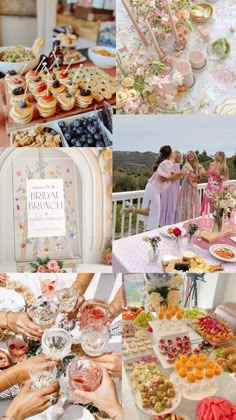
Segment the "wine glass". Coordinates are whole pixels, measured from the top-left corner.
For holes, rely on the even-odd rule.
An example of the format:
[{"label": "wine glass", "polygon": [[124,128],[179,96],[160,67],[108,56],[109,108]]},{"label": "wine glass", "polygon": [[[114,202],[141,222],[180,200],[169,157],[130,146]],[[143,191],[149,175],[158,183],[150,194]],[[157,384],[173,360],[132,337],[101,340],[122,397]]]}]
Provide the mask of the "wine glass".
[{"label": "wine glass", "polygon": [[71,350],[72,342],[72,338],[70,334],[62,329],[58,328],[52,328],[45,331],[44,332],[42,338],[42,346],[43,354],[47,355],[49,357],[54,360],[61,360],[69,354]]},{"label": "wine glass", "polygon": [[39,325],[42,329],[46,329],[52,327],[54,324],[56,320],[59,310],[58,304],[55,301],[47,299],[46,297],[43,297],[38,299],[35,303],[30,306],[27,311],[30,317],[33,321],[35,324]]},{"label": "wine glass", "polygon": [[32,380],[32,387],[35,388],[43,388],[41,387],[47,386],[55,382],[56,380],[57,370],[54,363],[50,362],[41,362],[32,367],[29,372],[31,380]]},{"label": "wine glass", "polygon": [[92,360],[75,358],[68,366],[68,372],[70,392],[70,396],[71,400],[75,403],[80,403],[85,404],[91,402],[80,398],[76,391],[81,390],[89,392],[95,391],[100,385],[102,381],[103,376],[101,367],[97,364],[93,363]]},{"label": "wine glass", "polygon": [[79,294],[79,291],[68,287],[64,287],[56,291],[56,293],[59,303],[60,310],[61,310],[64,312],[69,312],[73,310],[76,305]]},{"label": "wine glass", "polygon": [[108,304],[105,302],[101,300],[95,300],[91,299],[86,301],[81,305],[80,312],[81,316],[80,325],[81,329],[82,329],[89,324],[94,323],[106,325],[108,321]]},{"label": "wine glass", "polygon": [[55,297],[55,291],[56,283],[58,279],[58,277],[56,274],[52,273],[45,273],[39,276],[40,283],[40,286],[42,295],[48,297],[46,298],[51,298]]},{"label": "wine glass", "polygon": [[109,335],[108,328],[105,327],[101,324],[89,324],[89,325],[83,328],[81,332],[81,345],[86,354],[90,356],[98,356],[104,353],[106,348],[109,341]]},{"label": "wine glass", "polygon": [[28,351],[28,339],[20,334],[16,334],[15,336],[8,340],[7,344],[10,357],[15,363],[20,362],[26,359],[26,355]]}]

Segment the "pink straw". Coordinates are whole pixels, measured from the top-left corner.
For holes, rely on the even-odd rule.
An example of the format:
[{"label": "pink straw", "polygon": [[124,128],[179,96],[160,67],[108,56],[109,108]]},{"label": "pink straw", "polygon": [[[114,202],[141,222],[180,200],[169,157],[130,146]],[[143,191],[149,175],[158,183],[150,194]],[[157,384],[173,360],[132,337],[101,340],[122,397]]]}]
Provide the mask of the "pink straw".
[{"label": "pink straw", "polygon": [[138,24],[127,3],[126,0],[122,0],[122,2],[133,24],[139,36],[145,47],[148,47],[148,42],[145,37],[138,25]]}]

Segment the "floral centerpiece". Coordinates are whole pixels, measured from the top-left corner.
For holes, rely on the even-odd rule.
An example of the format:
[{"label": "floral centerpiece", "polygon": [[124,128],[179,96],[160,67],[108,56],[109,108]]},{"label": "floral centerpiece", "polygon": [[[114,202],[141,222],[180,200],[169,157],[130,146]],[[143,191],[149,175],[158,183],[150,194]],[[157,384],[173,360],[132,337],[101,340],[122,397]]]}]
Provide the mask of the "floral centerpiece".
[{"label": "floral centerpiece", "polygon": [[189,223],[188,225],[188,229],[187,231],[189,235],[189,243],[191,243],[192,239],[192,238],[196,232],[197,232],[199,228],[197,227],[199,226],[194,223]]},{"label": "floral centerpiece", "polygon": [[150,236],[145,236],[144,235],[143,240],[151,245],[150,252],[148,253],[150,262],[157,262],[157,261],[159,257],[159,253],[161,252],[158,252],[158,244],[161,240],[162,239],[158,236],[148,237]]},{"label": "floral centerpiece", "polygon": [[38,257],[36,263],[30,263],[31,267],[33,268],[33,272],[36,273],[36,272],[41,273],[64,273],[67,271],[63,270],[64,261],[60,261],[52,260],[48,257],[45,259],[44,260]]},{"label": "floral centerpiece", "polygon": [[172,234],[176,242],[176,246],[178,254],[180,251],[180,238],[182,235],[182,230],[180,228],[176,227],[172,230]]},{"label": "floral centerpiece", "polygon": [[[118,113],[145,114],[167,112],[172,112],[176,113],[177,107],[177,98],[187,91],[187,87],[183,85],[183,75],[177,71],[172,71],[172,65],[175,59],[179,57],[180,53],[176,51],[173,43],[172,28],[169,14],[164,2],[161,0],[144,1],[140,0],[131,0],[132,11],[143,34],[149,40],[148,35],[147,21],[150,26],[153,33],[154,38],[158,39],[158,43],[162,56],[156,52],[152,42],[149,47],[144,47],[138,36],[133,43],[127,43],[127,37],[124,30],[117,31],[117,49],[119,52],[117,55],[117,80],[119,87],[117,91],[117,105]],[[188,42],[188,34],[192,29],[187,8],[190,3],[188,0],[173,0],[170,5],[173,18],[174,19],[179,40],[182,50]],[[187,110],[181,110],[182,113]],[[133,40],[132,34],[130,39]]]},{"label": "floral centerpiece", "polygon": [[216,193],[212,195],[211,200],[212,205],[213,209],[213,216],[214,220],[213,231],[217,231],[220,232],[222,228],[222,223],[224,215],[225,216],[230,217],[236,205],[236,193],[235,191],[231,192],[230,190],[224,190],[224,191],[220,193]]}]

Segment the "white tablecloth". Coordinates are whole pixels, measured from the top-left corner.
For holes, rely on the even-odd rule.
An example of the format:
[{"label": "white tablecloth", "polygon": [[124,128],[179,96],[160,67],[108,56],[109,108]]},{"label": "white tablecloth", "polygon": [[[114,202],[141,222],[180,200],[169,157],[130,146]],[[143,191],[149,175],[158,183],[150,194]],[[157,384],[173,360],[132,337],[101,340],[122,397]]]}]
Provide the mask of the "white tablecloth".
[{"label": "white tablecloth", "polygon": [[[113,241],[113,271],[116,273],[126,272],[135,273],[142,273],[163,272],[162,259],[162,255],[171,255],[171,248],[173,245],[173,240],[160,234],[160,229],[156,229],[151,231]],[[156,235],[161,237],[161,242],[159,242],[160,256],[157,263],[149,263],[148,252],[150,245],[142,240],[143,237],[147,235],[151,237]],[[195,247],[195,254],[204,258],[211,264],[219,264],[221,261],[212,256],[209,251],[196,246]],[[223,262],[224,268],[224,272],[236,272],[236,263],[231,263]],[[175,224],[180,227],[186,222]],[[185,240],[187,245],[186,239],[182,239]]]},{"label": "white tablecloth", "polygon": [[[202,72],[194,73],[196,80],[194,87],[178,101],[177,110],[185,108],[190,109],[202,100],[205,102],[205,106],[199,110],[191,110],[190,113],[199,112],[206,114],[211,114],[215,112],[216,106],[221,104],[226,99],[235,99],[235,109],[236,107],[236,73],[235,69],[236,59],[236,33],[230,31],[231,26],[236,28],[236,5],[235,0],[219,0],[211,4],[214,8],[214,17],[206,24],[202,24],[202,28],[209,28],[210,32],[210,43],[219,38],[227,38],[231,46],[232,50],[229,56],[225,59],[217,61],[210,60],[206,52],[207,44],[199,38],[197,29],[200,25],[192,22],[193,30],[190,34],[190,38],[188,46],[183,52],[181,58],[188,58],[189,51],[197,49],[202,51],[207,59],[207,67]],[[125,44],[128,51],[139,44],[139,38],[136,32],[131,30],[132,23],[120,0],[117,0],[117,30],[118,38],[125,39]],[[224,69],[232,72],[232,83],[227,87],[222,86],[214,80],[215,71],[219,69]],[[152,48],[147,49],[144,46],[141,50],[146,58],[153,52]]]}]

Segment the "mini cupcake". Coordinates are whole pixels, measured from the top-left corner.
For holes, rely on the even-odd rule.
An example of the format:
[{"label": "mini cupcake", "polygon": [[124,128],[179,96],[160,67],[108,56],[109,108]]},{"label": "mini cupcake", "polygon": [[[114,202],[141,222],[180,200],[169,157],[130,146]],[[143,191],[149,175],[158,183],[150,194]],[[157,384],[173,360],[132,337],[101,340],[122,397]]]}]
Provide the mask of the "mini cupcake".
[{"label": "mini cupcake", "polygon": [[11,107],[10,111],[10,115],[11,117],[16,123],[21,124],[27,124],[31,122],[33,118],[33,110],[34,110],[33,106],[30,102],[26,101],[20,101]]},{"label": "mini cupcake", "polygon": [[73,97],[71,93],[67,92],[67,93],[64,92],[57,96],[58,103],[59,103],[62,110],[67,111],[68,111],[74,108],[75,104],[75,97]]},{"label": "mini cupcake", "polygon": [[7,81],[7,84],[10,91],[11,91],[18,87],[23,87],[24,89],[26,84],[24,79],[22,78],[20,78],[16,76],[10,80]]},{"label": "mini cupcake", "polygon": [[56,79],[50,87],[50,90],[52,94],[56,97],[61,94],[65,91],[65,86],[62,84],[57,80]]},{"label": "mini cupcake", "polygon": [[33,89],[33,92],[32,92],[36,100],[38,101],[39,98],[46,95],[47,89],[47,85],[44,83],[39,86]]},{"label": "mini cupcake", "polygon": [[40,76],[38,76],[33,79],[29,81],[29,91],[32,92],[33,92],[33,90],[39,86],[42,86],[40,85],[44,84],[44,82]]},{"label": "mini cupcake", "polygon": [[51,95],[47,95],[40,97],[38,100],[38,110],[41,117],[45,117],[45,118],[53,116],[56,112],[56,106],[57,102],[55,98]]},{"label": "mini cupcake", "polygon": [[26,100],[27,100],[29,96],[28,91],[25,95],[25,89],[22,87],[18,87],[14,89],[13,90],[10,94],[10,104],[13,105],[23,100],[25,96],[25,101]]},{"label": "mini cupcake", "polygon": [[91,91],[88,89],[82,89],[76,94],[75,99],[76,97],[76,105],[81,108],[86,108],[91,105],[93,100],[93,96],[91,95]]}]

